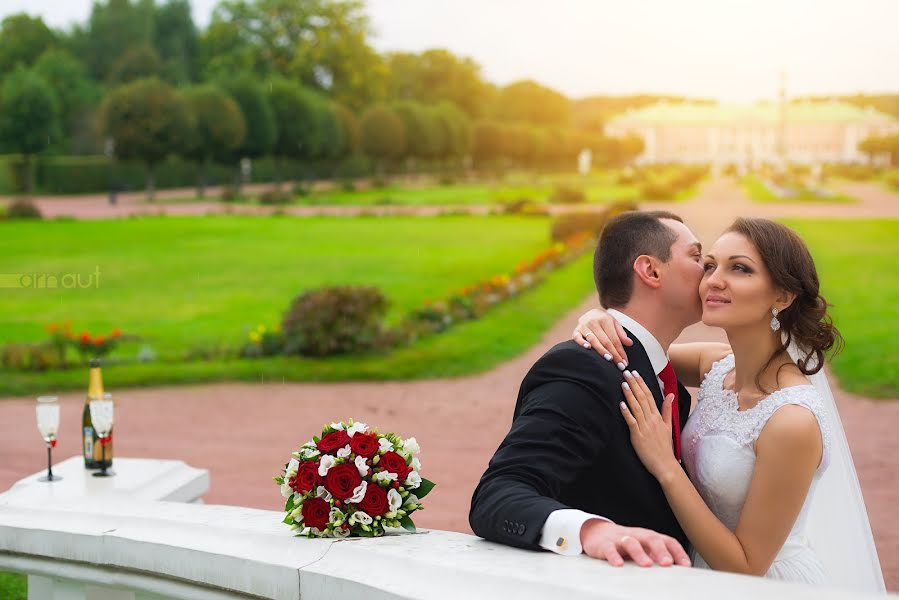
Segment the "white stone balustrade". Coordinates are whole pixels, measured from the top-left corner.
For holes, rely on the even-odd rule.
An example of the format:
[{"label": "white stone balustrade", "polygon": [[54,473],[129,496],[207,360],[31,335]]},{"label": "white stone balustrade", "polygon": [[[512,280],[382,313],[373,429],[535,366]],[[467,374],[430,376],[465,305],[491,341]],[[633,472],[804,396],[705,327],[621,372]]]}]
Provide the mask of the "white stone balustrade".
[{"label": "white stone balustrade", "polygon": [[263,598],[282,600],[381,600],[407,598],[451,599],[462,598],[547,598],[621,600],[724,598],[789,598],[793,600],[844,600],[871,597],[853,592],[780,583],[759,578],[676,567],[643,569],[629,564],[619,569],[586,557],[562,557],[549,553],[517,550],[458,533],[430,531],[392,535],[376,539],[318,540],[294,537],[278,512],[236,507],[157,501],[124,494],[40,499],[36,493],[22,491],[0,495],[0,568],[33,574],[28,600],[229,600]]}]

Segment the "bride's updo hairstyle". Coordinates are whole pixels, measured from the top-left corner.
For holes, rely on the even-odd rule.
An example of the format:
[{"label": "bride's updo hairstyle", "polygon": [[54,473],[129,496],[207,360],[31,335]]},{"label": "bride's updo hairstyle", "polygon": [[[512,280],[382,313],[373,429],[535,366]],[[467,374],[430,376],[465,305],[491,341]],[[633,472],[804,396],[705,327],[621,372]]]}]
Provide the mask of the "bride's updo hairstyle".
[{"label": "bride's updo hairstyle", "polygon": [[833,349],[833,355],[843,348],[843,339],[827,311],[829,305],[820,293],[819,277],[812,257],[804,241],[791,229],[779,223],[766,219],[740,217],[726,231],[737,233],[748,239],[758,252],[768,271],[774,287],[796,294],[795,299],[790,306],[776,316],[780,322],[783,345],[771,358],[769,364],[793,342],[799,352],[793,357],[800,370],[807,376],[816,373],[823,367],[825,354]]}]

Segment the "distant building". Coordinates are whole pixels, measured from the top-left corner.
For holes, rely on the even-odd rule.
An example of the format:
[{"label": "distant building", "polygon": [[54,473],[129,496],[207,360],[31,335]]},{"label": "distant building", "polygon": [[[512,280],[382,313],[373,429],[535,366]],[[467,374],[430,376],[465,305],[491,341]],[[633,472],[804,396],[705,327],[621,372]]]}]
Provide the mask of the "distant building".
[{"label": "distant building", "polygon": [[891,134],[899,131],[899,121],[890,116],[872,109],[863,109],[847,103],[834,101],[825,103],[804,102],[781,105],[773,103],[744,106],[700,104],[669,104],[664,102],[624,113],[611,120],[605,127],[606,135],[617,137],[635,134],[644,140],[645,150],[637,160],[639,164],[679,162],[751,167],[764,163],[778,164],[783,160],[795,163],[849,163],[866,161],[868,157],[858,150],[858,143],[870,136]]}]

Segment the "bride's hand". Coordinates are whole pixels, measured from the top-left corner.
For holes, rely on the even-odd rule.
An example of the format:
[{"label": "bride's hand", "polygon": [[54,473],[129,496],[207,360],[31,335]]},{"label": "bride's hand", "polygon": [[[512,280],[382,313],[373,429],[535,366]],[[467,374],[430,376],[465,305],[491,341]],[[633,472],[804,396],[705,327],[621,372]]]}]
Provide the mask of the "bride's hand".
[{"label": "bride's hand", "polygon": [[577,326],[573,332],[572,339],[577,343],[587,348],[591,347],[607,360],[615,363],[622,370],[628,366],[628,361],[623,346],[632,346],[632,342],[620,324],[603,309],[592,309],[580,317]]},{"label": "bride's hand", "polygon": [[627,403],[621,402],[620,408],[630,430],[632,444],[641,461],[647,469],[656,479],[661,480],[673,469],[680,468],[673,453],[672,430],[672,405],[674,394],[666,395],[660,414],[651,392],[638,372],[634,371],[624,371],[626,380],[622,386]]}]

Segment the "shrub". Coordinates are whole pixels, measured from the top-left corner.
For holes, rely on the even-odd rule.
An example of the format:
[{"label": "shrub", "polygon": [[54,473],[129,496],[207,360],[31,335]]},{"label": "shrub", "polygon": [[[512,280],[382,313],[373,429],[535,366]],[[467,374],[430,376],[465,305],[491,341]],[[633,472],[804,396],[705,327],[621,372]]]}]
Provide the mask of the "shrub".
[{"label": "shrub", "polygon": [[265,205],[279,205],[291,203],[291,195],[279,189],[272,189],[264,192],[258,198],[260,204]]},{"label": "shrub", "polygon": [[503,214],[521,214],[529,211],[536,206],[535,202],[529,198],[522,197],[515,200],[505,201],[499,204],[500,212]]},{"label": "shrub", "polygon": [[612,205],[606,210],[601,213],[572,213],[559,216],[551,224],[551,237],[554,242],[564,241],[579,233],[586,232],[597,236],[608,220],[620,213],[639,209],[635,203],[627,202],[620,202]]},{"label": "shrub", "polygon": [[586,196],[582,189],[566,184],[560,184],[555,186],[555,188],[550,198],[550,202],[554,203],[573,204],[582,203],[586,202]]},{"label": "shrub", "polygon": [[884,174],[884,179],[888,186],[895,190],[899,191],[899,171],[892,171]]},{"label": "shrub", "polygon": [[28,198],[17,198],[7,207],[5,219],[42,219],[43,216],[39,208]]},{"label": "shrub", "polygon": [[239,200],[239,195],[238,188],[232,184],[222,186],[220,193],[220,200],[224,202],[234,202]]},{"label": "shrub", "polygon": [[335,286],[323,288],[307,292],[297,297],[284,315],[282,326],[285,353],[309,356],[324,356],[360,352],[384,347],[390,344],[391,338],[386,332],[383,321],[388,305],[387,299],[376,287]]},{"label": "shrub", "polygon": [[645,199],[654,200],[670,200],[678,192],[673,185],[669,183],[658,181],[651,181],[641,186],[641,194]]}]

